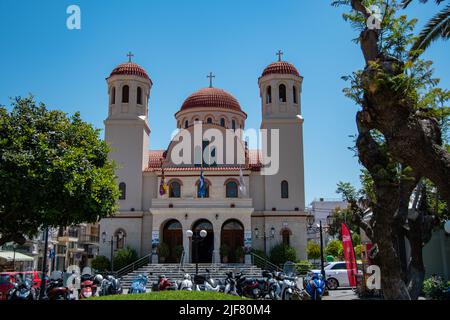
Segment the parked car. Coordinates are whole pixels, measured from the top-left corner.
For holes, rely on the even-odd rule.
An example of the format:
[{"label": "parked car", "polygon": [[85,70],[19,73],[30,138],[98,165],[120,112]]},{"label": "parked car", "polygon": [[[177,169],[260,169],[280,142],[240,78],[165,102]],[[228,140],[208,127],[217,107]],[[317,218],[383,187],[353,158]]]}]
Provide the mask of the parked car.
[{"label": "parked car", "polygon": [[13,283],[18,275],[22,281],[27,280],[32,284],[33,289],[39,290],[41,282],[42,276],[42,272],[32,271],[27,271],[25,272],[6,272],[0,273],[0,300],[6,300],[8,291],[13,288]]},{"label": "parked car", "polygon": [[[347,270],[345,261],[338,261],[336,262],[332,262],[325,266],[325,277],[327,282],[327,286],[329,290],[334,290],[340,287],[350,287]],[[322,270],[318,269],[312,270],[312,272],[320,274]],[[362,274],[361,265],[358,265],[358,274]]]}]

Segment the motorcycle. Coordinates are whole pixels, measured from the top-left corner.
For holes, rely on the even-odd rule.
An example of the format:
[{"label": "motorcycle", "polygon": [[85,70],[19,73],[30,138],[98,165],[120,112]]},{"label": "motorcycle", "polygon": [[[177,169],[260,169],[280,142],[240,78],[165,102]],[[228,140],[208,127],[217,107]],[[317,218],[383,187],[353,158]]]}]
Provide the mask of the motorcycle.
[{"label": "motorcycle", "polygon": [[17,278],[15,282],[11,282],[12,286],[13,286],[8,292],[8,300],[35,300],[36,298],[36,294],[35,290],[29,280],[23,280],[23,281]]},{"label": "motorcycle", "polygon": [[94,282],[95,277],[89,274],[85,274],[81,276],[80,292],[79,297],[80,299],[84,299],[89,298],[96,295],[97,289],[96,283],[95,285]]},{"label": "motorcycle", "polygon": [[146,286],[148,282],[148,276],[140,274],[133,280],[133,281],[130,288],[128,292],[128,294],[145,293],[146,293]]},{"label": "motorcycle", "polygon": [[[185,273],[183,279],[183,280],[178,282],[178,290],[183,290],[192,291],[194,287],[190,274],[186,273]],[[185,272],[185,271],[183,268],[181,271]]]},{"label": "motorcycle", "polygon": [[159,278],[157,286],[157,290],[161,291],[168,290],[177,290],[177,284],[171,281],[169,281],[165,275],[160,275]]},{"label": "motorcycle", "polygon": [[223,289],[221,288],[222,289],[224,293],[236,296],[238,296],[237,288],[237,284],[235,276],[233,272],[227,272],[226,275],[226,280],[225,278]]},{"label": "motorcycle", "polygon": [[261,285],[259,281],[257,279],[247,278],[240,272],[235,275],[237,292],[239,296],[245,297],[253,299],[259,299],[261,295]]},{"label": "motorcycle", "polygon": [[303,299],[317,300],[321,300],[323,295],[324,294],[326,285],[324,280],[322,274],[318,274],[313,272],[310,272],[306,278],[305,277],[304,292],[307,294],[303,294]]},{"label": "motorcycle", "polygon": [[205,275],[195,275],[194,278],[194,286],[195,290],[200,291],[219,292],[221,287],[220,283],[215,281],[210,275],[210,270],[206,269],[207,274]]},{"label": "motorcycle", "polygon": [[100,287],[100,295],[102,296],[113,295],[122,294],[123,290],[120,280],[111,275],[109,275],[104,278],[100,279],[99,275],[97,276],[98,282],[99,280],[101,284]]},{"label": "motorcycle", "polygon": [[59,279],[50,279],[47,286],[46,291],[46,299],[53,300],[69,300],[71,295],[71,293],[69,289],[63,284],[63,279],[61,278],[57,278]]}]

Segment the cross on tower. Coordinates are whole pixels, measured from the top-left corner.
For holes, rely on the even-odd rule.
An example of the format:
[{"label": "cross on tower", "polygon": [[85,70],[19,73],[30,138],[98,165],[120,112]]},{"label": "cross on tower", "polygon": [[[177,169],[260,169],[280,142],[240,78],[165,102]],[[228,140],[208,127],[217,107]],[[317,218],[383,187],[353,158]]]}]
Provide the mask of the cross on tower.
[{"label": "cross on tower", "polygon": [[280,49],[276,54],[278,57],[278,61],[281,61],[282,55],[284,54]]},{"label": "cross on tower", "polygon": [[215,78],[215,74],[214,76],[212,72],[211,71],[207,77],[208,79],[209,77],[210,83],[209,87],[211,88],[213,87],[212,82],[213,78]]},{"label": "cross on tower", "polygon": [[134,54],[132,54],[131,50],[127,55],[129,59],[129,62],[133,61],[132,60],[131,61],[132,57],[134,57]]}]

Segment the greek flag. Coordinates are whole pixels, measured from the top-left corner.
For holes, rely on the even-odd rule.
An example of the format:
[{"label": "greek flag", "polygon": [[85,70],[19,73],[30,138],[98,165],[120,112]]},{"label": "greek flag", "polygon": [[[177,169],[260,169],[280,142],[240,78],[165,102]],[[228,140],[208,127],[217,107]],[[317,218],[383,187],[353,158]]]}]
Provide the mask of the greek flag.
[{"label": "greek flag", "polygon": [[202,199],[203,198],[206,196],[206,186],[203,171],[202,169],[200,174],[199,191],[199,195]]}]

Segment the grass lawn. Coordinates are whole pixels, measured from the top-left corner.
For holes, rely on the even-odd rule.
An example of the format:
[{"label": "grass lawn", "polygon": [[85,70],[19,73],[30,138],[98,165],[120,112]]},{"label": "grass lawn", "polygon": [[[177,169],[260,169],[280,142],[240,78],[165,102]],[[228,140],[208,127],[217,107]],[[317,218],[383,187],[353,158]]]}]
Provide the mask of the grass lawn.
[{"label": "grass lawn", "polygon": [[99,297],[95,297],[88,300],[243,300],[243,298],[222,293],[211,292],[197,291],[162,291],[158,292],[154,292],[141,294],[127,294],[107,296]]}]

